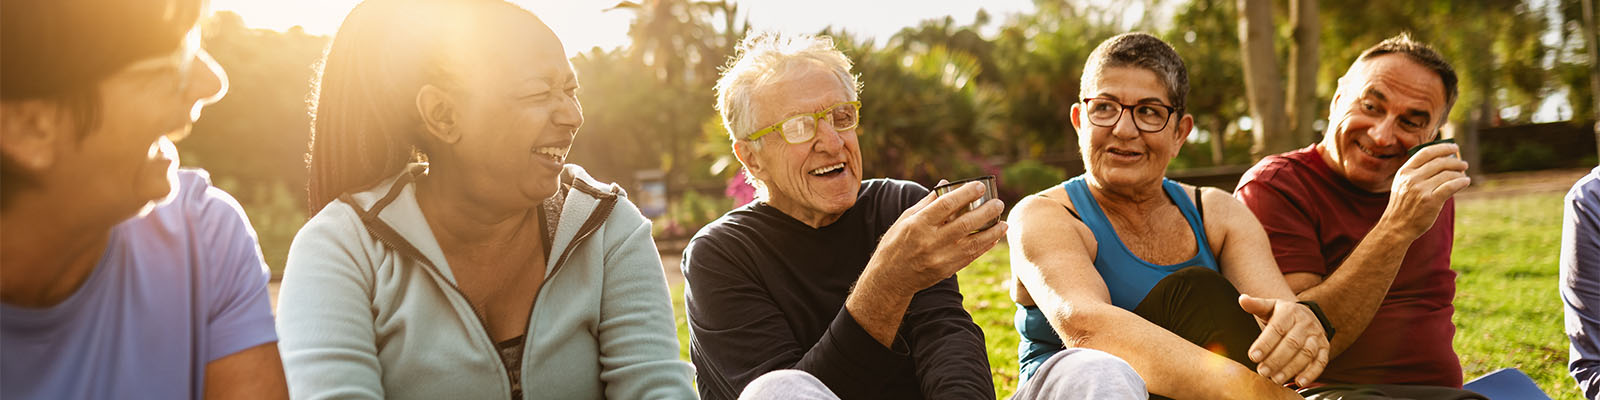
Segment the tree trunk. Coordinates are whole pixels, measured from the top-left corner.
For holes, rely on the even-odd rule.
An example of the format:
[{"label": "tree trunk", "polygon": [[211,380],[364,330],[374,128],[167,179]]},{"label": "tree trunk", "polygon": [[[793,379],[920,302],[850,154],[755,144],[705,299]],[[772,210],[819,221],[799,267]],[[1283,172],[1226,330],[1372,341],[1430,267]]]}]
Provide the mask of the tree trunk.
[{"label": "tree trunk", "polygon": [[1238,0],[1238,32],[1241,46],[1242,64],[1251,116],[1254,123],[1252,129],[1254,140],[1251,150],[1252,157],[1258,160],[1266,156],[1291,150],[1295,147],[1287,130],[1287,120],[1284,114],[1284,91],[1274,47],[1272,0]]},{"label": "tree trunk", "polygon": [[1597,144],[1597,151],[1600,151],[1600,42],[1600,33],[1596,33],[1600,28],[1596,26],[1600,21],[1596,20],[1595,0],[1579,0],[1582,4],[1582,9],[1584,24],[1585,39],[1587,46],[1589,60],[1590,80],[1590,87],[1594,112],[1592,116],[1597,121],[1593,128]]},{"label": "tree trunk", "polygon": [[1215,121],[1210,129],[1212,133],[1210,143],[1212,166],[1224,166],[1227,129],[1229,122],[1221,118],[1211,118]]},{"label": "tree trunk", "polygon": [[[1464,133],[1464,137],[1457,138],[1461,151],[1461,157],[1469,164],[1468,176],[1477,179],[1486,173],[1482,159],[1482,151],[1479,140],[1482,130],[1490,127],[1497,109],[1494,105],[1490,91],[1486,90],[1477,111],[1468,114],[1472,120]],[[1486,83],[1480,83],[1480,87],[1487,88],[1493,87]]]},{"label": "tree trunk", "polygon": [[1287,112],[1290,123],[1291,141],[1295,147],[1309,145],[1314,139],[1314,131],[1312,125],[1317,115],[1316,91],[1321,28],[1318,16],[1318,0],[1290,0],[1290,16],[1293,35],[1293,44],[1290,49],[1290,58],[1292,66],[1289,70],[1288,108]]}]

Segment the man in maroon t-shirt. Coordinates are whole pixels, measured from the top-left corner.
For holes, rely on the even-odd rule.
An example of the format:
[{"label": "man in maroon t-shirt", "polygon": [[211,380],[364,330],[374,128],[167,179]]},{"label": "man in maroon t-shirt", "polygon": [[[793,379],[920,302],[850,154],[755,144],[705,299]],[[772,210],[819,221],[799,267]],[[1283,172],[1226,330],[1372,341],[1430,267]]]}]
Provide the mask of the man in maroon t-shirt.
[{"label": "man in maroon t-shirt", "polygon": [[1328,129],[1321,143],[1264,159],[1244,175],[1234,195],[1252,209],[1268,233],[1276,260],[1290,285],[1302,299],[1318,301],[1337,331],[1331,339],[1333,357],[1315,388],[1301,392],[1313,398],[1358,395],[1363,398],[1478,398],[1474,393],[1462,390],[1462,367],[1452,348],[1454,273],[1449,267],[1453,237],[1454,205],[1451,196],[1469,185],[1466,163],[1458,158],[1456,144],[1429,145],[1410,157],[1407,150],[1436,138],[1458,93],[1454,71],[1434,50],[1403,35],[1386,40],[1364,52],[1341,79],[1331,103]]}]

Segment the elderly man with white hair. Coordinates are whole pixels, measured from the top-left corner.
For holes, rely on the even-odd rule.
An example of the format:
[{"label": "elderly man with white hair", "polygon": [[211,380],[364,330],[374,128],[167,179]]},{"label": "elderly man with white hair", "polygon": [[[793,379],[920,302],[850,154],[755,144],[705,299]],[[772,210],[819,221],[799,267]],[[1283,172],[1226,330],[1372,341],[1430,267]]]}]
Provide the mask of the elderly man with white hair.
[{"label": "elderly man with white hair", "polygon": [[[938,198],[917,183],[890,179],[864,180],[858,139],[861,104],[857,79],[850,71],[851,63],[825,36],[762,34],[747,37],[717,84],[718,106],[735,154],[758,190],[757,201],[731,211],[697,233],[685,250],[682,267],[685,278],[692,352],[701,396],[707,399],[752,398],[934,398],[983,399],[995,396],[982,332],[963,308],[955,273],[996,244],[1008,228],[1004,221],[983,229],[1004,210],[1000,200],[989,200],[972,212],[957,214],[986,191],[981,183],[970,183]],[[1124,361],[1095,350],[1063,351],[1046,374],[1018,392],[1029,397],[1144,398],[1144,384]]]}]

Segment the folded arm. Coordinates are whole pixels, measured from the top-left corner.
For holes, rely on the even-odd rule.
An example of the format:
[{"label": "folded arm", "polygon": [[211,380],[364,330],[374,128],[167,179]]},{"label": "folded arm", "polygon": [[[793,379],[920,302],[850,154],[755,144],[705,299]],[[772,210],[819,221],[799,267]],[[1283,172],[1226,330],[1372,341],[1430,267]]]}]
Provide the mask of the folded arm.
[{"label": "folded arm", "polygon": [[1322,244],[1310,216],[1303,213],[1282,192],[1258,182],[1251,182],[1239,188],[1235,195],[1253,211],[1270,237],[1271,246],[1277,250],[1276,259],[1287,283],[1300,299],[1317,301],[1338,333],[1330,341],[1330,357],[1336,357],[1360,337],[1376,313],[1396,275],[1413,237],[1401,235],[1393,229],[1393,224],[1381,222],[1355,247],[1333,274],[1327,275],[1325,255],[1321,254]]},{"label": "folded arm", "polygon": [[[1371,230],[1332,273],[1291,272],[1284,275],[1290,286],[1301,298],[1318,302],[1339,332],[1332,342],[1332,355],[1336,357],[1362,335],[1381,305],[1412,243],[1432,227],[1451,196],[1468,186],[1471,180],[1466,175],[1467,163],[1452,156],[1460,149],[1452,143],[1424,148],[1407,161],[1397,172],[1391,187],[1387,208]],[[1320,249],[1322,245],[1309,218],[1279,191],[1258,182],[1242,185],[1236,194],[1258,217],[1269,233],[1274,249],[1297,248]],[[1327,271],[1325,260],[1318,256],[1284,257],[1280,255],[1277,260],[1284,271]]]},{"label": "folded arm", "polygon": [[1207,206],[1204,218],[1210,247],[1214,250],[1223,275],[1243,294],[1253,298],[1241,300],[1245,310],[1255,315],[1263,328],[1262,334],[1251,347],[1249,357],[1259,363],[1257,372],[1280,384],[1293,381],[1304,387],[1315,381],[1331,358],[1328,339],[1321,324],[1310,309],[1297,303],[1299,299],[1286,282],[1273,257],[1270,242],[1260,223],[1245,205],[1221,190],[1206,188],[1201,192]]},{"label": "folded arm", "polygon": [[1178,398],[1296,398],[1293,392],[1224,357],[1212,353],[1128,311],[1111,305],[1108,288],[1092,264],[1093,238],[1086,227],[1072,218],[1058,203],[1038,197],[1029,197],[1020,202],[1009,217],[1012,270],[1066,345],[1102,350],[1124,359],[1145,379],[1149,393]]}]

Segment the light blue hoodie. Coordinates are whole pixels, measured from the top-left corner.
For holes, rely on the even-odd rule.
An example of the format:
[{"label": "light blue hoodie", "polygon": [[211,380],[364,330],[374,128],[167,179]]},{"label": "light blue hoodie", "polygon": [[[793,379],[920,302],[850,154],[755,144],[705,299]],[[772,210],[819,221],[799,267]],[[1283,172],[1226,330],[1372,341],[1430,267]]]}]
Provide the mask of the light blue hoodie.
[{"label": "light blue hoodie", "polygon": [[[277,325],[284,364],[293,398],[483,399],[511,397],[510,377],[485,327],[456,286],[450,268],[416,202],[413,178],[425,173],[422,165],[415,165],[406,172],[369,190],[333,201],[306,224],[294,238],[281,287]],[[576,165],[567,165],[561,175],[562,189],[544,205],[547,215],[558,215],[546,265],[546,278],[533,307],[522,354],[521,385],[527,399],[683,399],[696,397],[690,383],[693,368],[679,359],[672,309],[659,256],[652,240],[649,221],[612,185],[598,183]]]}]

